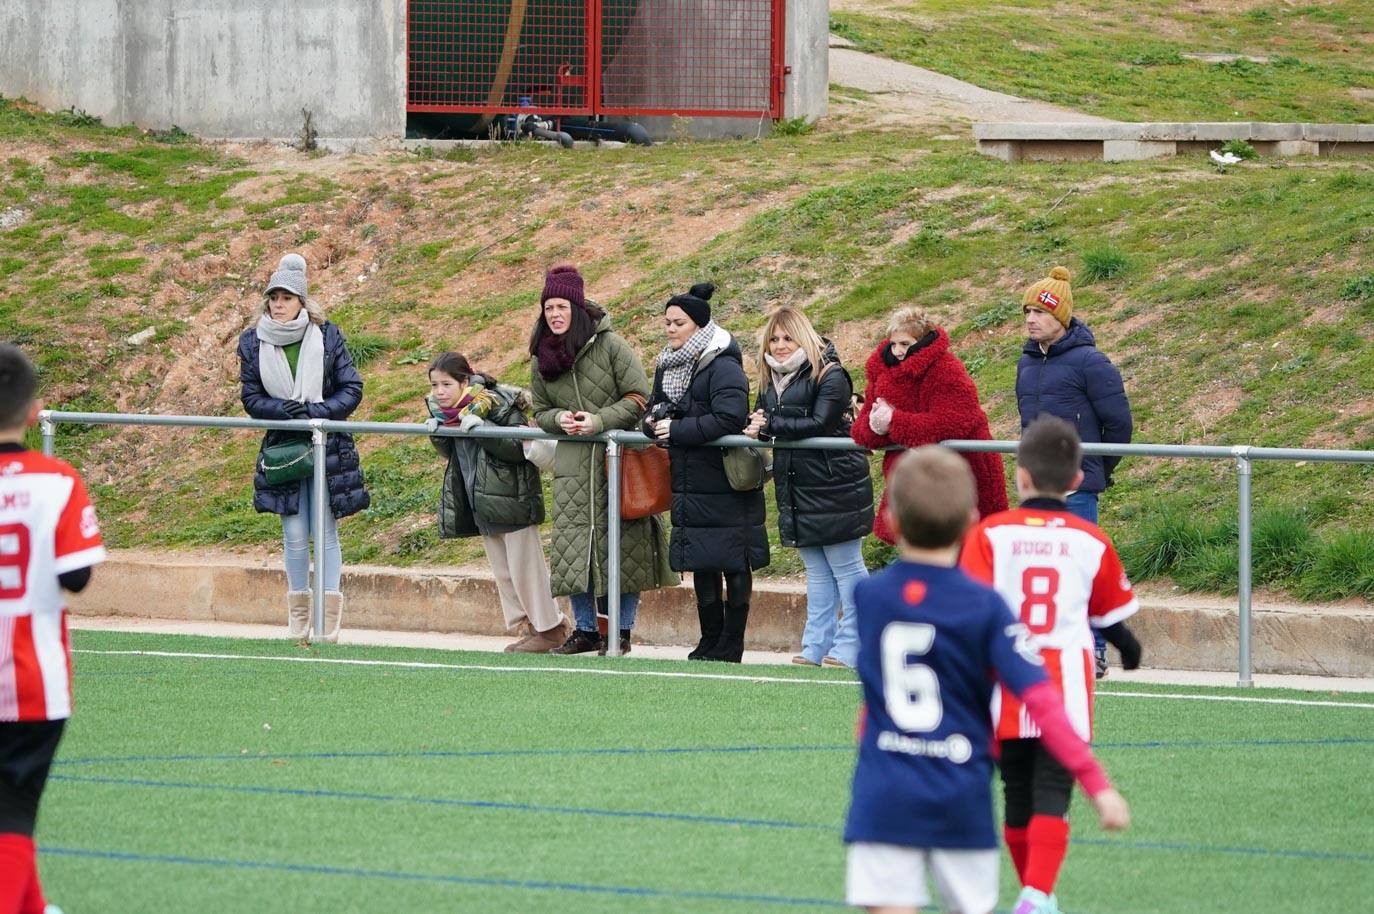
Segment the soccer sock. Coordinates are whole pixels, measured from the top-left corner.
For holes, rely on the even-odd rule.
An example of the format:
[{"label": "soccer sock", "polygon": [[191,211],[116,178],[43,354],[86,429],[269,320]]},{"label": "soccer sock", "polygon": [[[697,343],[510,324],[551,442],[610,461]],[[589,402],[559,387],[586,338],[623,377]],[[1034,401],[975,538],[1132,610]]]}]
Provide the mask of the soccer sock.
[{"label": "soccer sock", "polygon": [[1067,853],[1070,826],[1067,820],[1056,816],[1033,815],[1027,830],[1027,858],[1023,884],[1048,894],[1052,894],[1060,870]]},{"label": "soccer sock", "polygon": [[1016,828],[1004,825],[1004,838],[1019,881],[1023,884],[1025,883],[1026,866],[1028,854],[1028,829],[1024,827]]},{"label": "soccer sock", "polygon": [[35,848],[32,839],[25,835],[5,833],[0,835],[0,912],[7,914],[27,914],[31,909],[29,905],[30,882],[36,880]]}]

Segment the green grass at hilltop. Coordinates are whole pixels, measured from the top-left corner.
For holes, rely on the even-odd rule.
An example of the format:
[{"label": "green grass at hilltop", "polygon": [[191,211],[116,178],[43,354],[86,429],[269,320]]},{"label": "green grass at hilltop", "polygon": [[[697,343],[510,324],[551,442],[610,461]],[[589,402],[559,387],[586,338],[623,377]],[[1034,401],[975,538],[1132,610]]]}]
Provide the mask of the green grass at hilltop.
[{"label": "green grass at hilltop", "polygon": [[[634,675],[704,672],[683,662],[518,656],[268,642],[77,631],[74,635],[77,708],[53,770],[37,837],[47,895],[70,911],[176,910],[285,912],[398,910],[711,912],[840,908],[844,857],[839,832],[847,804],[858,693],[845,672],[782,667],[718,670],[726,679]],[[1236,696],[1229,690],[1141,686],[1123,690],[1157,697],[1113,696],[1110,684],[1097,699],[1097,752],[1134,809],[1132,830],[1116,837],[1101,833],[1078,795],[1073,844],[1058,892],[1066,909],[1102,914],[1279,912],[1321,902],[1322,910],[1359,910],[1374,849],[1368,825],[1369,696],[1255,690],[1253,697],[1327,702],[1317,706],[1179,700],[1161,693]],[[393,666],[274,662],[273,657],[376,661]],[[138,651],[237,655],[218,659],[152,656]],[[1014,897],[1013,875],[1004,864],[1001,899]],[[606,666],[628,675],[566,672]]]},{"label": "green grass at hilltop", "polygon": [[[661,345],[660,302],[700,278],[719,284],[717,316],[747,344],[773,304],[802,302],[821,329],[842,342],[856,378],[892,307],[916,301],[940,314],[979,386],[997,436],[1015,437],[1014,368],[1022,340],[1018,291],[1060,262],[1074,270],[1076,310],[1124,372],[1141,442],[1374,447],[1370,331],[1374,303],[1374,167],[1363,159],[1261,160],[1220,174],[1198,157],[1130,164],[1008,164],[974,154],[968,141],[941,141],[906,132],[866,133],[839,122],[805,136],[571,153],[525,146],[449,156],[300,160],[300,171],[234,158],[210,146],[85,125],[0,100],[0,132],[30,144],[0,165],[0,206],[25,210],[24,222],[0,235],[0,333],[36,354],[51,405],[65,409],[240,414],[232,342],[280,251],[314,244],[347,266],[312,265],[312,282],[365,361],[367,394],[357,418],[384,421],[417,419],[427,360],[445,348],[462,348],[515,383],[529,380],[522,348],[546,264],[574,257],[592,284],[623,277],[605,303],[648,362]],[[250,471],[257,438],[249,433],[118,431],[65,426],[58,450],[87,470],[114,546],[240,546],[278,541],[278,521],[250,509]],[[1183,535],[1211,551],[1193,572],[1164,560],[1158,573],[1179,573],[1189,585],[1226,590],[1227,517],[1234,517],[1235,470],[1225,463],[1128,460],[1104,503],[1105,525],[1139,557],[1158,552],[1177,531],[1150,524],[1166,507],[1207,528]],[[1257,467],[1254,486],[1261,510],[1301,512],[1312,538],[1303,568],[1342,587],[1295,586],[1310,597],[1374,593],[1369,519],[1374,502],[1370,468],[1288,464]],[[362,442],[374,507],[343,525],[345,560],[405,564],[479,560],[477,543],[440,543],[432,518],[442,468],[425,441],[381,438]],[[209,352],[186,389],[172,388],[166,374],[184,348]],[[772,573],[800,573],[796,552],[775,547]],[[148,325],[158,334],[143,350],[126,346],[122,337]],[[702,237],[687,244],[678,236],[685,219]]]},{"label": "green grass at hilltop", "polygon": [[[863,50],[920,66],[990,89],[1064,105],[1109,118],[1130,121],[1257,121],[1368,122],[1374,119],[1374,5],[1358,0],[1339,0],[1320,4],[1179,2],[1147,0],[1126,3],[1097,0],[915,0],[901,5],[875,4],[870,12],[832,12],[831,28]],[[1244,59],[1214,64],[1182,57],[1183,53],[1227,53],[1269,58],[1265,64]]]}]

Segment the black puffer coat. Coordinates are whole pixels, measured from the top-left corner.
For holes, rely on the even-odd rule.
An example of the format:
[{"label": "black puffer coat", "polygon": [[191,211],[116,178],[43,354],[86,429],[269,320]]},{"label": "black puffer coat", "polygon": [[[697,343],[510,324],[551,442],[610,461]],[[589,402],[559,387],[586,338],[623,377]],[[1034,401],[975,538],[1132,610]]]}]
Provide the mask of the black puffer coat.
[{"label": "black puffer coat", "polygon": [[[346,420],[362,401],[363,382],[349,355],[343,333],[327,320],[322,326],[324,350],[323,402],[307,404],[309,418]],[[330,433],[326,444],[326,474],[331,512],[337,519],[349,516],[367,508],[370,503],[353,437],[349,434]],[[254,327],[241,334],[238,348],[241,376],[241,399],[248,416],[259,419],[280,420],[292,418],[282,407],[284,401],[266,393],[259,372],[259,341]],[[253,505],[258,512],[291,515],[299,513],[299,482],[271,487],[260,469],[255,469]],[[283,433],[269,432],[264,437],[264,443]]]},{"label": "black puffer coat", "polygon": [[[760,569],[769,563],[764,491],[735,492],[725,474],[722,448],[700,446],[719,437],[741,433],[747,424],[749,411],[748,386],[739,346],[728,333],[721,329],[696,364],[688,390],[673,407],[670,440],[672,491],[670,562],[674,571],[737,571]],[[650,407],[667,402],[661,367],[656,371]],[[653,436],[646,417],[646,433]]]},{"label": "black puffer coat", "polygon": [[[868,457],[856,451],[800,450],[780,448],[773,451],[773,473],[777,497],[779,535],[783,546],[815,547],[861,539],[871,531],[874,519],[873,492]],[[768,418],[761,435],[778,440],[796,440],[815,437],[849,437],[852,384],[832,344],[824,352],[820,380],[815,379],[807,362],[779,395],[772,381],[756,403]]]}]

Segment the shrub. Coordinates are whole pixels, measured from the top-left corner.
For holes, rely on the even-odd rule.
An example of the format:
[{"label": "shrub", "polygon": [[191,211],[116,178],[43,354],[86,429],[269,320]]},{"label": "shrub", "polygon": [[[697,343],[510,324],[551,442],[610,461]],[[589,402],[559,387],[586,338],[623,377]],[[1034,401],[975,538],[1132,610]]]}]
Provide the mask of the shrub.
[{"label": "shrub", "polygon": [[1340,298],[1344,300],[1366,300],[1374,298],[1374,271],[1352,278],[1344,283],[1340,292]]},{"label": "shrub", "polygon": [[1122,274],[1130,267],[1130,261],[1126,254],[1118,249],[1109,245],[1104,245],[1088,251],[1083,256],[1084,266],[1083,275],[1086,281],[1091,282],[1110,279]]},{"label": "shrub", "polygon": [[1241,139],[1233,139],[1227,141],[1222,145],[1221,150],[1224,153],[1229,153],[1245,160],[1256,159],[1258,154],[1254,148],[1248,141]]},{"label": "shrub", "polygon": [[1292,508],[1282,508],[1261,512],[1256,516],[1252,529],[1252,566],[1254,581],[1262,583],[1288,586],[1302,574],[1312,562],[1317,540],[1306,513]]},{"label": "shrub", "polygon": [[1313,552],[1311,560],[1294,589],[1300,598],[1325,600],[1348,598],[1353,596],[1374,597],[1374,538],[1368,530],[1345,530],[1322,542]]},{"label": "shrub", "polygon": [[356,367],[360,368],[375,360],[393,347],[392,343],[384,337],[375,334],[360,333],[349,336],[347,342],[347,347]]}]

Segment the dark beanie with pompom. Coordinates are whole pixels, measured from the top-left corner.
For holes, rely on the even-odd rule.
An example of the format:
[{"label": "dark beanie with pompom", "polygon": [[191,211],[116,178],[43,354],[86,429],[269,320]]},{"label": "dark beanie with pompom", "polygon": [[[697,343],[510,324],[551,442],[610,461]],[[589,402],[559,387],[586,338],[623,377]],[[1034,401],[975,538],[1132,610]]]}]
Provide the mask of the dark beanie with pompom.
[{"label": "dark beanie with pompom", "polygon": [[669,307],[676,306],[683,310],[699,328],[711,322],[711,309],[709,301],[716,288],[712,283],[706,282],[693,285],[688,293],[673,296],[665,306],[665,310]]},{"label": "dark beanie with pompom", "polygon": [[541,307],[549,298],[561,298],[580,308],[586,308],[583,278],[577,269],[570,265],[559,265],[547,271],[543,292],[540,301]]}]

